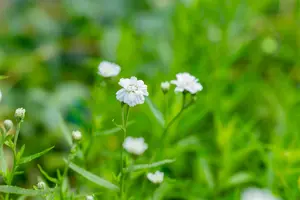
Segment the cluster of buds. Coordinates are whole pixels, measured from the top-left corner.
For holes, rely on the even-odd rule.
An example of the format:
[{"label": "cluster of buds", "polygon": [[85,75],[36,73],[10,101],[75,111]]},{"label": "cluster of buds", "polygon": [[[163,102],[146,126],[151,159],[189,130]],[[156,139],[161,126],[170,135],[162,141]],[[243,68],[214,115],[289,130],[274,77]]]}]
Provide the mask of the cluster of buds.
[{"label": "cluster of buds", "polygon": [[22,122],[24,120],[26,111],[24,108],[18,108],[15,112],[15,117],[17,121],[18,122]]},{"label": "cluster of buds", "polygon": [[166,81],[167,82],[162,82],[161,84],[161,88],[164,94],[165,94],[169,91],[170,87],[170,83]]},{"label": "cluster of buds", "polygon": [[77,131],[73,131],[72,134],[72,138],[74,142],[80,142],[82,138],[82,133],[80,131],[76,130]]},{"label": "cluster of buds", "polygon": [[42,190],[46,189],[46,185],[45,182],[41,181],[39,183],[38,181],[37,188],[41,190]]}]

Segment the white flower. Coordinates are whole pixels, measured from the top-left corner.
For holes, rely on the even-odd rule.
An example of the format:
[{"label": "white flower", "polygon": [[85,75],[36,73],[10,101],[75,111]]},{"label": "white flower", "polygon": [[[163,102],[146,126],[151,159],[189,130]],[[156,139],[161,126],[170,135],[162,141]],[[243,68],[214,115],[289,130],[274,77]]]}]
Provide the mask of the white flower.
[{"label": "white flower", "polygon": [[244,190],[241,195],[241,200],[280,200],[280,198],[275,197],[269,190],[265,190],[256,188],[248,188]]},{"label": "white flower", "polygon": [[20,121],[24,120],[26,111],[24,108],[20,108],[16,109],[15,114],[15,118],[18,120],[16,121]]},{"label": "white flower", "polygon": [[182,92],[187,91],[191,93],[191,94],[195,94],[203,89],[202,85],[199,82],[198,84],[198,79],[197,79],[193,76],[188,73],[180,73],[176,75],[177,79],[178,80],[175,80],[171,81],[171,83],[176,85],[175,92]]},{"label": "white flower", "polygon": [[2,99],[2,93],[0,89],[0,103]]},{"label": "white flower", "polygon": [[10,120],[6,120],[5,119],[4,124],[5,129],[7,132],[13,128],[13,122]]},{"label": "white flower", "polygon": [[116,76],[120,73],[121,69],[119,65],[106,61],[103,61],[99,64],[98,69],[98,74],[104,77],[112,77]]},{"label": "white flower", "polygon": [[161,88],[164,93],[168,92],[170,88],[170,84],[167,80],[166,82],[162,82],[161,84]]},{"label": "white flower", "polygon": [[148,181],[149,179],[152,183],[157,184],[162,183],[164,178],[164,173],[159,171],[154,172],[156,173],[148,173],[147,175]]},{"label": "white flower", "polygon": [[37,188],[40,189],[45,189],[46,187],[46,186],[45,182],[41,181],[39,183],[38,181]]},{"label": "white flower", "polygon": [[142,154],[148,149],[148,145],[144,142],[144,138],[139,138],[127,137],[123,143],[123,148],[130,153],[137,155],[141,155]]},{"label": "white flower", "polygon": [[116,94],[116,98],[121,102],[128,104],[131,108],[132,107],[138,104],[143,104],[145,100],[145,97],[143,96],[148,96],[147,85],[146,86],[142,80],[137,80],[137,78],[136,77],[132,77],[129,79],[123,79],[125,78],[120,79],[119,84],[119,85],[123,87],[123,88],[119,90]]},{"label": "white flower", "polygon": [[92,195],[88,195],[87,197],[86,195],[86,200],[94,200],[94,197]]},{"label": "white flower", "polygon": [[82,138],[82,133],[79,131],[73,131],[72,133],[72,137],[74,141],[80,141]]}]

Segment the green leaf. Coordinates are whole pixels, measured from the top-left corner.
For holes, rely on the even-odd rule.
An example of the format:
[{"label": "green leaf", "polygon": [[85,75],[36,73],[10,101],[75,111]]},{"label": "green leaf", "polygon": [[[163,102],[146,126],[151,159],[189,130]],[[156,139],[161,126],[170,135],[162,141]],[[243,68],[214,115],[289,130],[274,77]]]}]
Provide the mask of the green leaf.
[{"label": "green leaf", "polygon": [[247,172],[239,172],[230,177],[225,186],[225,188],[231,187],[235,187],[235,186],[247,183],[253,180],[253,175]]},{"label": "green leaf", "polygon": [[150,164],[147,164],[135,165],[126,169],[127,172],[130,172],[139,170],[143,170],[157,167],[167,164],[175,162],[175,159],[168,159],[164,160]]},{"label": "green leaf", "polygon": [[23,195],[32,196],[37,196],[44,195],[51,192],[53,190],[45,189],[47,190],[42,190],[26,189],[14,186],[0,185],[0,192],[7,193]]},{"label": "green leaf", "polygon": [[8,78],[8,76],[6,76],[0,75],[0,80],[2,80]]},{"label": "green leaf", "polygon": [[40,171],[46,179],[50,181],[50,182],[57,183],[58,183],[57,179],[52,177],[48,175],[48,173],[44,171],[40,165],[38,165],[38,167]]},{"label": "green leaf", "polygon": [[85,178],[98,185],[108,189],[118,191],[119,189],[119,187],[113,184],[108,181],[101,178],[96,175],[89,172],[73,163],[71,163],[70,162],[69,167],[76,172],[81,175]]},{"label": "green leaf", "polygon": [[20,159],[19,164],[22,164],[27,163],[35,159],[40,157],[48,152],[54,148],[54,147],[55,146],[51,147],[39,153],[31,155],[32,156],[25,157]]},{"label": "green leaf", "polygon": [[208,163],[206,159],[202,158],[200,158],[199,163],[201,167],[201,171],[202,171],[207,182],[210,189],[213,189],[214,187],[215,186],[213,177],[212,172]]},{"label": "green leaf", "polygon": [[[114,128],[102,131],[95,133],[95,137],[96,136],[111,135],[118,132],[122,130],[122,129],[121,127],[118,127]],[[127,123],[127,127],[135,123],[134,121],[130,121]]]},{"label": "green leaf", "polygon": [[160,125],[163,127],[165,123],[164,117],[163,115],[157,108],[150,99],[151,98],[146,98],[146,102],[148,105],[153,114]]}]

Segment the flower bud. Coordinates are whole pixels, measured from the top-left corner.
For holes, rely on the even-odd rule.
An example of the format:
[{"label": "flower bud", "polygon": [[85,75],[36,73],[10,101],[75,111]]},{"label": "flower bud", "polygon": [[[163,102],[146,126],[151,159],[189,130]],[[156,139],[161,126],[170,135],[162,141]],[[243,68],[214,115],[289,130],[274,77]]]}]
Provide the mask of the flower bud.
[{"label": "flower bud", "polygon": [[72,137],[73,141],[78,142],[82,139],[82,133],[79,131],[73,131],[72,133]]},{"label": "flower bud", "polygon": [[13,122],[10,120],[5,120],[3,124],[4,124],[4,127],[7,132],[11,130],[13,127]]},{"label": "flower bud", "polygon": [[46,186],[45,182],[41,181],[39,183],[38,181],[37,188],[42,190],[46,188]]},{"label": "flower bud", "polygon": [[87,197],[86,195],[86,200],[94,200],[94,197],[92,195],[88,195]]},{"label": "flower bud", "polygon": [[15,117],[18,122],[21,121],[23,121],[25,117],[26,110],[23,108],[18,108],[15,112]]},{"label": "flower bud", "polygon": [[170,83],[166,81],[167,82],[162,82],[161,84],[161,88],[163,92],[163,93],[167,93],[169,91],[170,87]]}]

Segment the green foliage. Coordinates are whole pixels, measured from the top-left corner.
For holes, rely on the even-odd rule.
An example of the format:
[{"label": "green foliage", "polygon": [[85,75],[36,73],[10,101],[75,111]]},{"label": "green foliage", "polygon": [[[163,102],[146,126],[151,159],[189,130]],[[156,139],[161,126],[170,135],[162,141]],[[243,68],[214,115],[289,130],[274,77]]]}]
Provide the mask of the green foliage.
[{"label": "green foliage", "polygon": [[[45,179],[50,188],[56,188],[58,197],[63,192],[67,198],[72,198],[71,190],[57,191],[62,188],[76,188],[75,197],[93,193],[99,199],[114,199],[116,195],[103,188],[103,180],[111,180],[115,186],[120,178],[120,153],[122,146],[122,127],[115,127],[114,123],[121,124],[121,107],[114,96],[119,88],[118,82],[120,78],[136,76],[148,85],[149,95],[145,104],[131,109],[127,126],[127,136],[142,137],[149,146],[143,156],[134,156],[124,153],[124,170],[134,166],[142,169],[125,175],[128,199],[185,199],[189,200],[212,199],[238,200],[243,190],[249,187],[266,188],[283,199],[290,200],[300,199],[299,185],[300,163],[300,113],[300,77],[299,24],[300,16],[299,1],[277,0],[244,1],[240,0],[146,0],[108,0],[14,1],[4,0],[0,5],[0,88],[2,95],[0,106],[0,122],[13,117],[13,111],[19,107],[27,108],[26,119],[21,130],[17,147],[19,163],[24,162],[16,170],[11,184],[32,189],[33,180]],[[182,95],[173,93],[174,87],[165,96],[161,91],[160,82],[174,80],[178,72],[188,72],[197,77],[205,88],[198,94],[195,104],[184,111],[168,130],[166,134],[162,134],[165,127],[180,110]],[[13,165],[13,143],[10,139],[4,142],[0,139],[1,185],[8,179]],[[118,63],[122,68],[120,76],[106,80],[97,74],[97,66],[103,59]],[[165,173],[166,181],[160,185],[155,185],[146,179],[146,173],[160,170]],[[75,148],[70,134],[74,130],[81,130],[84,139]],[[31,159],[43,154],[35,153],[54,145],[53,149],[38,159]],[[72,162],[71,170],[66,169],[65,159],[70,153]],[[155,162],[170,158],[177,161],[156,166]],[[94,173],[104,178],[95,184]],[[16,130],[12,130],[7,137],[12,137]],[[15,187],[1,186],[8,190]],[[30,159],[23,155],[33,155]],[[32,161],[25,164],[24,159]],[[26,149],[20,148],[26,143]],[[42,191],[32,190],[36,194]],[[23,170],[22,176],[17,175]]]}]

